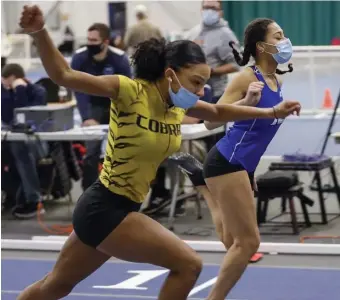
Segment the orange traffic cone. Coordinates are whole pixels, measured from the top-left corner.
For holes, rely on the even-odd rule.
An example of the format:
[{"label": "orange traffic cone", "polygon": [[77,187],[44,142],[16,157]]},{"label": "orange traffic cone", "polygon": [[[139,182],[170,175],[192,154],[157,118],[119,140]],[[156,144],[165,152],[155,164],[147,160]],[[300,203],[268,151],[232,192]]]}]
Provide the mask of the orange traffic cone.
[{"label": "orange traffic cone", "polygon": [[331,94],[330,89],[326,89],[325,91],[322,107],[324,109],[330,109],[334,108],[334,105]]}]

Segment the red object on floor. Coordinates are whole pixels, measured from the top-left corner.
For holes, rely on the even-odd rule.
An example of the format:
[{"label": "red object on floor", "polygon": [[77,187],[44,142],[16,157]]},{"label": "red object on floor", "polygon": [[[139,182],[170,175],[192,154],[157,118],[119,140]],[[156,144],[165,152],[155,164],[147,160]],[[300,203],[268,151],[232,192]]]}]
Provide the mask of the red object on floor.
[{"label": "red object on floor", "polygon": [[257,253],[253,255],[249,262],[251,263],[255,263],[259,261],[263,258],[264,255],[261,253]]}]

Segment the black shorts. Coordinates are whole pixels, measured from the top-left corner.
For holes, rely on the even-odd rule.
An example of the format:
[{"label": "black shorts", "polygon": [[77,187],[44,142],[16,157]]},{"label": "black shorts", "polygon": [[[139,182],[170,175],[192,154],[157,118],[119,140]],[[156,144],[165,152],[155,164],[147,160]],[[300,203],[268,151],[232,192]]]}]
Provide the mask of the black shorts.
[{"label": "black shorts", "polygon": [[[203,170],[203,174],[204,178],[216,177],[219,176],[240,171],[246,171],[244,167],[242,165],[238,164],[231,164],[219,151],[215,144],[215,146],[211,148],[205,159]],[[247,171],[251,185],[252,189],[253,187],[254,175],[254,172],[248,172]]]},{"label": "black shorts", "polygon": [[95,248],[120,224],[129,213],[139,211],[141,204],[133,201],[121,195],[116,194],[107,189],[98,179],[80,196],[73,213],[73,224],[74,230],[80,240],[84,243]]}]

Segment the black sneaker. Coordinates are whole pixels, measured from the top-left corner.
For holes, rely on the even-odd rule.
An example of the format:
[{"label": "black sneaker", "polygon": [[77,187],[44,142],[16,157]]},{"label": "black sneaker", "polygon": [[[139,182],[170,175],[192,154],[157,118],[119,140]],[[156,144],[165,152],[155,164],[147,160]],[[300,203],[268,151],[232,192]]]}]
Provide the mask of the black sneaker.
[{"label": "black sneaker", "polygon": [[204,177],[203,176],[203,164],[196,159],[195,157],[188,153],[177,153],[169,157],[169,160],[174,163],[180,168],[183,173],[187,175],[195,187],[196,186],[205,185]]},{"label": "black sneaker", "polygon": [[[38,204],[36,203],[31,203],[33,204],[28,204],[16,206],[13,210],[12,213],[16,218],[21,219],[28,219],[37,216],[38,212]],[[39,212],[40,214],[44,214],[45,212],[46,211],[42,208]]]}]

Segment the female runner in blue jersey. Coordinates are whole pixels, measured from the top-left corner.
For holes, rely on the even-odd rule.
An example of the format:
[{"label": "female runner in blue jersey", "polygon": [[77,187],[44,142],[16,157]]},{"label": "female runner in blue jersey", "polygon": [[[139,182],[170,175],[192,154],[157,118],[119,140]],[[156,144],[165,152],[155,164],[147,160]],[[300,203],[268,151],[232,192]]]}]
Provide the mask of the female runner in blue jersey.
[{"label": "female runner in blue jersey", "polygon": [[[258,249],[260,244],[260,236],[257,224],[253,191],[256,187],[254,172],[262,156],[284,120],[276,119],[257,119],[235,122],[233,126],[226,134],[209,152],[204,163],[203,170],[194,165],[187,155],[174,157],[180,166],[189,176],[191,180],[205,198],[210,209],[218,236],[228,250],[222,264],[218,278],[207,299],[212,300],[221,300],[225,298],[244,272],[249,260]],[[288,63],[292,55],[292,45],[289,39],[285,37],[283,32],[279,25],[270,19],[256,19],[247,26],[244,36],[244,48],[243,57],[230,43],[237,63],[242,66],[246,66],[252,56],[255,63],[238,74],[228,86],[218,103],[233,103],[239,105],[250,105],[260,107],[271,107],[283,101],[281,90],[282,83],[276,74],[282,74],[293,71],[292,65],[289,65],[289,70],[285,72],[277,69],[278,64]],[[243,103],[242,99],[246,93],[248,86],[255,80],[265,83],[260,97],[252,99],[253,103]],[[225,124],[205,122],[206,128],[212,129]]]}]

